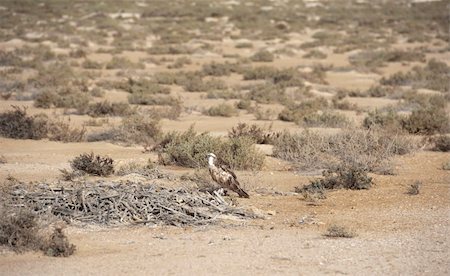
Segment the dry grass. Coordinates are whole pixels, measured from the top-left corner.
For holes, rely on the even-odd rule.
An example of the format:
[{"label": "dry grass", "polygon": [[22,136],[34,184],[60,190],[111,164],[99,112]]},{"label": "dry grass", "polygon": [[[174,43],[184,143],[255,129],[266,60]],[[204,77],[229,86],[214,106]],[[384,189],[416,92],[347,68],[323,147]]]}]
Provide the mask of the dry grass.
[{"label": "dry grass", "polygon": [[13,105],[13,110],[5,112],[0,114],[0,135],[7,138],[22,139],[41,139],[47,137],[47,120],[46,116],[28,116],[27,113],[26,108],[21,108]]},{"label": "dry grass", "polygon": [[70,164],[73,170],[83,171],[84,172],[91,175],[104,176],[111,175],[114,171],[114,161],[112,158],[105,156],[95,155],[91,152],[90,154],[84,153],[70,161]]},{"label": "dry grass", "polygon": [[352,238],[356,236],[356,234],[352,231],[347,229],[346,227],[334,224],[330,226],[329,226],[327,230],[324,234],[325,237],[334,238]]}]

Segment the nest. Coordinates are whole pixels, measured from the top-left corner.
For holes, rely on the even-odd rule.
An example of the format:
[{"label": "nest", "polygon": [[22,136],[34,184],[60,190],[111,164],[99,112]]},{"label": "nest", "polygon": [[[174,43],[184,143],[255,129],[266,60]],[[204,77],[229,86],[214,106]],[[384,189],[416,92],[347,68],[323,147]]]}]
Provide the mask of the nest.
[{"label": "nest", "polygon": [[32,187],[16,186],[4,199],[6,204],[15,207],[26,208],[40,215],[46,215],[50,214],[68,222],[84,222],[110,225],[119,224],[152,224],[182,226],[212,224],[223,218],[242,219],[256,217],[253,213],[231,205],[227,202],[217,193],[211,193],[192,191],[182,188],[168,188],[148,183],[115,183],[97,182],[95,183],[84,183],[80,185],[68,187],[52,187],[47,184],[36,185]]}]

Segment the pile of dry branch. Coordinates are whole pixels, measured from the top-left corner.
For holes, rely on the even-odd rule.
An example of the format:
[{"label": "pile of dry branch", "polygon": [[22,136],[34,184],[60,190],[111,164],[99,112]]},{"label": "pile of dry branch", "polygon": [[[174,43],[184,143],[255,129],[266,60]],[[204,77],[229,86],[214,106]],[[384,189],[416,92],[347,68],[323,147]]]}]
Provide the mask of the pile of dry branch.
[{"label": "pile of dry branch", "polygon": [[181,188],[167,188],[154,185],[150,183],[114,183],[98,182],[66,187],[52,187],[46,184],[35,185],[31,188],[15,187],[6,197],[4,203],[13,207],[19,207],[29,209],[41,215],[51,214],[69,222],[84,222],[106,224],[119,224],[142,223],[160,224],[180,226],[191,225],[201,225],[213,223],[224,217],[233,218],[249,218],[255,215],[237,207],[230,206],[220,195],[191,191]]}]

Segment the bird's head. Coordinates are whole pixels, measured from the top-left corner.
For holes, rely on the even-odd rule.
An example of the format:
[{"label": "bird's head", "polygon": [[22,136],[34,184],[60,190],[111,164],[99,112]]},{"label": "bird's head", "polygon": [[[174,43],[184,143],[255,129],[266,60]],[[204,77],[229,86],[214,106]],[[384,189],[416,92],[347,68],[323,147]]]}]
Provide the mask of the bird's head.
[{"label": "bird's head", "polygon": [[207,156],[208,159],[212,158],[215,159],[218,157],[213,153],[208,153]]}]

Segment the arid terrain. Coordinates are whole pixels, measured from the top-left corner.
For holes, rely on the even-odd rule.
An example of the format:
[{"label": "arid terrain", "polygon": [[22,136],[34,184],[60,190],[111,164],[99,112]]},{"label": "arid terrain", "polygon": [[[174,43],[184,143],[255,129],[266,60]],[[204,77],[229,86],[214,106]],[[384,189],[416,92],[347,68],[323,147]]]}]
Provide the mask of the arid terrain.
[{"label": "arid terrain", "polygon": [[[362,275],[450,275],[450,106],[448,8],[446,1],[358,1],[294,0],[210,1],[205,0],[143,1],[9,1],[0,1],[0,179],[2,202],[0,212],[0,275],[170,275],[271,275],[275,274],[304,275],[339,274]],[[163,205],[165,212],[180,216],[179,223],[151,212],[144,221],[135,211],[109,224],[85,205],[94,195],[78,193],[72,203],[62,202],[65,193],[99,185],[143,187],[149,185],[212,199],[201,211],[217,203],[216,211],[232,210],[198,223],[197,212],[184,214]],[[7,223],[16,218],[26,210],[36,222],[36,234],[62,226],[68,241],[76,247],[69,257],[54,257],[42,246],[19,244],[20,236]],[[233,191],[219,197],[214,191],[215,185],[207,172],[206,153],[215,152],[221,161],[233,169],[250,198],[239,198]],[[91,153],[111,161],[113,165],[81,159]],[[174,206],[186,209],[185,202],[174,196]],[[46,188],[56,196],[38,196]]]}]

